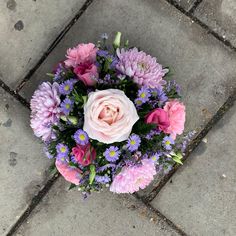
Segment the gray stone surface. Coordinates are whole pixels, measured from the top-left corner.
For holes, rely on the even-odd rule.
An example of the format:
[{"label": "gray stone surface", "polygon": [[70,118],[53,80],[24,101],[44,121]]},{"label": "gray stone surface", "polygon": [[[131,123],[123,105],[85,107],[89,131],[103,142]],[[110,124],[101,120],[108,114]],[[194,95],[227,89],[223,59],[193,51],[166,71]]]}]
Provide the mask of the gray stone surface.
[{"label": "gray stone surface", "polygon": [[31,216],[20,228],[16,234],[18,236],[39,236],[43,235],[58,236],[64,236],[68,235],[73,236],[95,236],[93,235],[101,236],[110,235],[119,236],[123,235],[128,236],[141,236],[145,235],[152,236],[177,236],[179,234],[169,227],[165,222],[139,202],[134,197],[121,195],[122,196],[115,195],[107,191],[99,193],[95,193],[86,200],[83,200],[81,194],[76,190],[72,190],[68,192],[68,184],[65,183],[64,179],[60,178],[52,188],[47,196],[43,200],[39,206],[34,210]]},{"label": "gray stone surface", "polygon": [[0,195],[0,235],[5,235],[9,229],[17,220],[25,210],[32,198],[39,190],[47,178],[45,171],[48,167],[48,162],[42,152],[42,147],[39,143],[33,136],[32,132],[29,126],[29,111],[18,102],[0,88],[0,166],[0,183],[1,188]]},{"label": "gray stone surface", "polygon": [[204,0],[198,7],[195,12],[195,16],[197,17],[206,24],[213,30],[223,37],[223,38],[229,40],[236,48],[236,1],[234,0]]},{"label": "gray stone surface", "polygon": [[177,3],[183,8],[187,11],[189,11],[196,1],[197,0],[176,0]]},{"label": "gray stone surface", "polygon": [[12,88],[15,89],[17,85],[32,67],[37,63],[40,58],[60,32],[69,22],[80,9],[85,0],[72,0],[68,1],[62,0],[42,0],[38,1],[34,0],[28,1],[6,0],[0,0],[0,26],[1,30],[0,39],[1,43],[0,52],[1,57],[0,70],[0,78],[8,85]]},{"label": "gray stone surface", "polygon": [[[122,31],[124,36],[130,40],[130,45],[140,46],[144,50],[158,58],[159,62],[166,66],[169,65],[174,73],[173,79],[176,79],[183,89],[183,96],[187,109],[187,114],[186,131],[194,129],[200,131],[224,102],[230,93],[232,87],[236,86],[236,57],[234,53],[225,48],[222,44],[196,24],[192,23],[190,19],[182,14],[168,3],[162,0],[158,1],[124,0],[119,1],[113,0],[104,0],[102,5],[98,0],[94,2],[51,54],[30,80],[26,84],[21,91],[21,95],[25,97],[29,100],[33,92],[41,81],[49,79],[45,74],[51,71],[58,61],[63,60],[67,48],[75,45],[80,42],[97,42],[101,33],[106,32],[111,36],[117,31]],[[150,17],[146,21],[146,15]]]},{"label": "gray stone surface", "polygon": [[230,236],[236,236],[236,230],[236,170],[235,146],[236,140],[236,103],[234,106],[216,126],[210,132],[205,140],[189,158],[183,167],[182,166],[172,178],[172,183],[167,183],[156,198],[153,200],[152,205],[160,210],[164,215],[182,228],[189,235],[196,235],[219,236],[225,235]]}]

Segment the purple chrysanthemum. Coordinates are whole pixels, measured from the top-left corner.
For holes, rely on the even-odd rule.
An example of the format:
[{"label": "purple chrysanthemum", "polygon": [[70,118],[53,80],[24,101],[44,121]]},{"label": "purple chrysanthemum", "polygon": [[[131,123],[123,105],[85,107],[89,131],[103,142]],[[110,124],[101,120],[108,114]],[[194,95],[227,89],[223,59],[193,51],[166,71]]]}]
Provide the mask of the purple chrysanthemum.
[{"label": "purple chrysanthemum", "polygon": [[139,136],[135,134],[132,134],[129,138],[127,142],[127,146],[128,150],[132,152],[138,150],[139,146],[140,146],[141,140]]},{"label": "purple chrysanthemum", "polygon": [[82,145],[87,145],[89,141],[89,138],[87,133],[81,129],[80,129],[76,131],[73,137],[77,144]]},{"label": "purple chrysanthemum", "polygon": [[152,57],[144,52],[142,51],[138,51],[137,47],[126,51],[123,49],[119,50],[118,48],[117,53],[117,55],[119,59],[119,61],[116,66],[116,69],[122,73],[129,76],[129,77],[133,78],[136,83],[142,86],[153,87],[160,87],[166,83],[162,78],[166,74],[167,70],[163,69],[161,65],[157,63],[156,58]]},{"label": "purple chrysanthemum", "polygon": [[151,95],[149,89],[145,86],[144,86],[140,88],[138,92],[138,96],[139,98],[142,102],[143,103],[147,102],[149,99]]},{"label": "purple chrysanthemum", "polygon": [[70,94],[73,89],[73,84],[74,86],[75,80],[73,79],[69,79],[71,80],[67,80],[61,84],[60,84],[59,88],[59,92],[64,95],[66,95]]},{"label": "purple chrysanthemum", "polygon": [[57,159],[60,159],[60,161],[66,161],[68,157],[69,149],[67,146],[67,145],[60,143],[56,145],[57,157]]},{"label": "purple chrysanthemum", "polygon": [[69,115],[70,112],[73,108],[74,103],[71,99],[67,98],[65,98],[63,102],[61,104],[61,110],[65,115]]},{"label": "purple chrysanthemum", "polygon": [[30,124],[33,130],[35,135],[38,137],[42,137],[43,142],[44,141],[48,141],[56,137],[51,127],[53,124],[57,124],[61,112],[59,107],[60,103],[60,98],[58,90],[59,85],[55,81],[52,85],[48,82],[44,82],[39,86],[38,90],[35,91],[30,103],[31,113],[31,124]]},{"label": "purple chrysanthemum", "polygon": [[110,147],[106,149],[103,155],[105,156],[106,160],[110,162],[114,162],[119,159],[120,153],[121,153],[118,147],[114,146],[110,146]]},{"label": "purple chrysanthemum", "polygon": [[171,144],[172,145],[175,143],[171,136],[167,136],[163,139],[162,143],[165,149],[167,150],[171,150],[172,148]]}]

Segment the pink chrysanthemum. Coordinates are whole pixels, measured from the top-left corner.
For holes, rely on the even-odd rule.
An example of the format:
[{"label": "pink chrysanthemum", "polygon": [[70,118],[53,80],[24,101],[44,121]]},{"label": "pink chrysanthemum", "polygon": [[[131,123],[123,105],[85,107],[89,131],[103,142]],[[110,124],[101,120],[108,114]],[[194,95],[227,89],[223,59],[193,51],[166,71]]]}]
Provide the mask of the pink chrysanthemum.
[{"label": "pink chrysanthemum", "polygon": [[59,107],[60,103],[59,90],[59,86],[55,81],[52,85],[48,82],[44,82],[39,86],[38,90],[35,91],[30,103],[31,111],[31,124],[30,124],[33,130],[35,135],[38,137],[42,137],[43,142],[44,141],[48,141],[53,138],[54,138],[54,134],[51,128],[51,124],[56,124],[59,118],[60,114],[60,109]]},{"label": "pink chrysanthemum", "polygon": [[119,50],[118,48],[117,53],[117,55],[119,59],[119,61],[116,66],[117,70],[118,70],[122,73],[134,79],[135,82],[142,86],[146,86],[156,88],[161,86],[166,83],[162,78],[166,74],[168,70],[167,69],[163,69],[161,65],[157,63],[156,58],[152,57],[144,52],[142,51],[138,51],[137,47],[126,51],[123,49]]},{"label": "pink chrysanthemum", "polygon": [[144,159],[143,161],[142,159],[142,165],[138,166],[127,167],[123,167],[123,168],[119,174],[115,176],[110,188],[110,191],[117,193],[133,193],[139,190],[140,189],[144,189],[153,180],[156,173],[155,165],[153,161],[148,159]]}]

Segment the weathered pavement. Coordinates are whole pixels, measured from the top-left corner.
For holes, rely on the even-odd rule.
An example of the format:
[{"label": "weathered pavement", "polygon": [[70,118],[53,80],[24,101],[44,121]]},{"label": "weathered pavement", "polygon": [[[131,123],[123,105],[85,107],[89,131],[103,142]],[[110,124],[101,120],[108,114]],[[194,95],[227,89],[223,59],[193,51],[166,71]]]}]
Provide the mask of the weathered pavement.
[{"label": "weathered pavement", "polygon": [[[0,37],[5,43],[0,46],[1,57],[0,72],[1,83],[5,90],[1,90],[0,117],[1,157],[0,165],[4,171],[0,173],[1,186],[5,189],[0,194],[0,234],[33,235],[79,235],[103,235],[110,233],[117,235],[236,235],[235,222],[236,218],[235,211],[236,181],[235,170],[234,145],[236,141],[235,130],[235,106],[222,118],[232,103],[236,86],[236,57],[234,37],[236,30],[233,26],[236,20],[232,10],[236,8],[236,3],[231,0],[218,1],[198,0],[159,1],[141,0],[118,1],[114,0],[94,1],[73,1],[66,3],[62,0],[58,1],[56,7],[52,0],[50,3],[36,1],[26,5],[11,0],[2,3],[0,21],[3,28]],[[49,164],[42,154],[42,145],[32,136],[28,123],[29,110],[15,100],[28,102],[37,85],[48,78],[44,75],[50,71],[57,62],[64,58],[66,49],[80,42],[97,41],[101,33],[106,32],[111,36],[116,31],[122,31],[124,36],[129,39],[131,45],[137,45],[157,58],[164,65],[168,65],[173,69],[174,77],[183,88],[183,95],[187,110],[186,131],[197,130],[197,135],[190,149],[190,153],[184,166],[174,170],[167,176],[159,176],[149,188],[139,193],[137,197],[142,199],[145,204],[131,196],[118,196],[105,192],[95,195],[86,201],[81,201],[78,191],[66,192],[67,185],[60,177],[50,189],[51,184],[47,184],[50,177],[46,174]],[[25,24],[21,30],[17,29],[15,25],[20,20]],[[36,201],[31,201],[40,189],[43,194],[36,195]],[[198,145],[197,149],[191,154],[191,149]],[[201,141],[210,129],[209,134]]]}]

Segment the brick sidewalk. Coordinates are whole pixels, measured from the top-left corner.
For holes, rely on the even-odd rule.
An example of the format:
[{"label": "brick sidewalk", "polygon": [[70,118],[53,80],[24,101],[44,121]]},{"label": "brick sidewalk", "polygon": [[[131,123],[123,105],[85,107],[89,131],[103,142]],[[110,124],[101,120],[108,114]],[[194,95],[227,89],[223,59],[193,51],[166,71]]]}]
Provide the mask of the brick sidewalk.
[{"label": "brick sidewalk", "polygon": [[[2,210],[0,214],[0,234],[7,235],[78,235],[104,235],[108,233],[115,235],[236,235],[235,223],[236,218],[235,197],[236,191],[235,187],[236,177],[234,170],[236,166],[233,149],[236,140],[235,131],[235,106],[222,118],[235,99],[236,79],[235,21],[236,2],[229,0],[220,1],[168,0],[150,1],[134,0],[72,1],[68,4],[61,0],[55,5],[52,0],[49,7],[46,2],[34,1],[28,5],[12,0],[2,2],[0,22],[4,29],[0,37],[4,44],[0,46],[1,57],[0,72],[0,83],[4,89],[0,90],[1,99],[0,108],[0,136],[3,140],[0,149],[2,171],[0,177],[4,192],[0,192],[0,205]],[[130,196],[119,196],[108,193],[96,194],[85,202],[80,200],[80,194],[76,191],[67,192],[67,185],[64,180],[50,177],[47,173],[49,163],[42,153],[42,147],[38,140],[34,139],[28,123],[29,112],[22,104],[27,104],[37,85],[48,78],[44,75],[50,71],[57,62],[64,58],[66,49],[80,42],[97,42],[101,33],[106,32],[110,35],[117,31],[122,31],[124,36],[129,39],[131,45],[137,45],[157,58],[164,65],[170,66],[174,72],[174,77],[183,88],[183,96],[187,109],[186,131],[197,130],[197,137],[191,145],[185,166],[175,169],[168,176],[158,176],[150,187],[136,195],[140,200]],[[16,69],[12,70],[12,64],[17,64]]]}]

